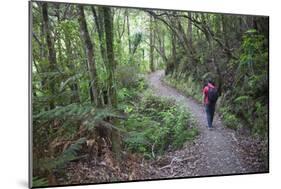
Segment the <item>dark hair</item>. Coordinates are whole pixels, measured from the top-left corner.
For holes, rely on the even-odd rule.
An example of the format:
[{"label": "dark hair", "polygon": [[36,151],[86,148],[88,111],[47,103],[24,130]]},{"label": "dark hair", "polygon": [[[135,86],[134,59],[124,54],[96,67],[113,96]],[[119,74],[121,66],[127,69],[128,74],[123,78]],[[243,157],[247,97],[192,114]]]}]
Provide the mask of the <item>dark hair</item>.
[{"label": "dark hair", "polygon": [[212,81],[214,80],[209,79],[208,78],[207,83],[212,83],[210,84],[214,85],[216,84]]},{"label": "dark hair", "polygon": [[210,82],[212,85],[216,85],[215,84],[211,78],[207,78],[209,79],[205,79],[204,82],[204,88],[206,85],[207,87]]},{"label": "dark hair", "polygon": [[204,81],[204,87],[208,85],[208,81],[206,81],[208,80]]}]

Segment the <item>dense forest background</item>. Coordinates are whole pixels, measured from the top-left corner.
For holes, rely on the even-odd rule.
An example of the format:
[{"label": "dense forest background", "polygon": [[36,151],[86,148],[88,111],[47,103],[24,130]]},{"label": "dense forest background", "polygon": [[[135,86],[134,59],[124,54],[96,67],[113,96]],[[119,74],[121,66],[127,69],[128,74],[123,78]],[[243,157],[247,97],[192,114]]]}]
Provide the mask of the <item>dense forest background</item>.
[{"label": "dense forest background", "polygon": [[38,186],[79,183],[84,179],[80,177],[74,181],[68,179],[71,166],[78,164],[82,173],[86,162],[95,166],[102,165],[93,178],[83,182],[88,183],[144,179],[143,174],[136,172],[146,166],[144,160],[153,160],[169,151],[180,149],[187,143],[191,143],[200,133],[190,112],[171,100],[153,95],[147,82],[147,74],[159,70],[165,70],[165,75],[162,79],[164,83],[175,88],[186,96],[190,96],[199,102],[202,102],[202,88],[206,78],[212,78],[219,87],[220,97],[216,107],[225,126],[250,137],[259,138],[262,143],[267,144],[268,138],[268,69],[269,65],[268,54],[269,34],[268,17],[209,13],[143,9],[52,3],[32,2],[32,81],[33,185]]}]

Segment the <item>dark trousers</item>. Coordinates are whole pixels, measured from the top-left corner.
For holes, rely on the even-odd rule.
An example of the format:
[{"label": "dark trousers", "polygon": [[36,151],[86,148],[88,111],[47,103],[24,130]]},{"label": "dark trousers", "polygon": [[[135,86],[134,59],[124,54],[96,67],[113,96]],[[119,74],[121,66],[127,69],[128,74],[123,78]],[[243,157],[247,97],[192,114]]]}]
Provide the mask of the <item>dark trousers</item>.
[{"label": "dark trousers", "polygon": [[208,127],[211,128],[212,128],[212,124],[215,110],[215,103],[211,103],[206,105],[205,106],[207,117]]}]

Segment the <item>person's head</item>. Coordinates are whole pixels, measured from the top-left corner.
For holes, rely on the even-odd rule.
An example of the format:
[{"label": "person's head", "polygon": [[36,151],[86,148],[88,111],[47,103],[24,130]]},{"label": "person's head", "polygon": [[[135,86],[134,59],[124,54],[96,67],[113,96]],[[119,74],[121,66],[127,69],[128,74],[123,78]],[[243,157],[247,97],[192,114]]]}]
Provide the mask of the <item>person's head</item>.
[{"label": "person's head", "polygon": [[205,80],[204,83],[204,87],[208,85],[208,80]]},{"label": "person's head", "polygon": [[213,85],[215,85],[215,84],[212,79],[209,78],[207,81],[207,83],[209,83]]}]

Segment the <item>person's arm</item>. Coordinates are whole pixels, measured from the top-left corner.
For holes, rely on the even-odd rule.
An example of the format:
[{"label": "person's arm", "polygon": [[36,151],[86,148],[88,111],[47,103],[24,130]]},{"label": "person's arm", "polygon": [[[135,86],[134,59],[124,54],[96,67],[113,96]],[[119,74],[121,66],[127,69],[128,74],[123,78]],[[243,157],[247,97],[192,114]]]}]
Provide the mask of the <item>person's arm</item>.
[{"label": "person's arm", "polygon": [[205,94],[206,96],[205,91],[205,87],[204,87],[203,91],[202,94],[203,92],[202,99],[203,105],[205,105]]}]

